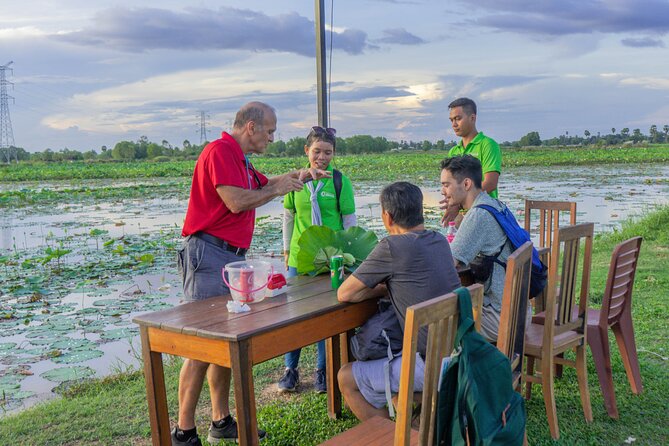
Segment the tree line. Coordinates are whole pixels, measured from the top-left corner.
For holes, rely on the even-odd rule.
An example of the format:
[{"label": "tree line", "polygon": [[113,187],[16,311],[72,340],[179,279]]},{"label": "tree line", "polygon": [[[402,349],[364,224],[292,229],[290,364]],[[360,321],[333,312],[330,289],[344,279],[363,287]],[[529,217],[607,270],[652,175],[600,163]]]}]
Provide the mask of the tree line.
[{"label": "tree line", "polygon": [[[197,159],[207,142],[197,145],[185,139],[180,147],[174,146],[164,139],[160,144],[148,140],[147,136],[142,136],[136,141],[119,141],[112,149],[102,145],[100,151],[92,150],[82,152],[65,148],[58,151],[47,149],[41,152],[30,153],[19,147],[0,148],[0,162],[25,161],[44,161],[49,162],[91,160],[117,160],[121,161],[144,160],[166,161],[172,159]],[[560,136],[542,140],[538,132],[532,131],[514,142],[505,141],[499,144],[503,147],[533,147],[586,146],[590,145],[607,146],[646,143],[669,143],[669,125],[664,125],[661,130],[655,125],[651,125],[648,134],[643,134],[639,128],[631,130],[626,127],[617,132],[616,128],[611,128],[611,134],[592,134],[588,129],[584,130],[583,135],[571,135],[567,132]],[[446,150],[456,145],[455,141],[447,142],[443,139],[433,142],[428,140],[420,141],[393,141],[380,136],[362,135],[356,135],[346,138],[336,137],[336,149],[338,154],[350,154],[379,153],[406,150]],[[287,141],[276,140],[267,147],[267,156],[298,156],[303,154],[307,138],[295,136]]]}]

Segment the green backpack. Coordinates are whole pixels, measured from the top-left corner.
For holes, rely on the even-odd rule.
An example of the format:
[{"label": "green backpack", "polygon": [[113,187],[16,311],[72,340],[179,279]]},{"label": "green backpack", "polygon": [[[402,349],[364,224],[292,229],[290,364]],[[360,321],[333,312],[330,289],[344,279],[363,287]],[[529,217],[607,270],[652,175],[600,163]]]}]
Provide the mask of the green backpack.
[{"label": "green backpack", "polygon": [[441,376],[437,401],[435,445],[522,445],[524,437],[526,418],[523,398],[513,389],[510,363],[507,357],[476,331],[473,320],[471,298],[468,290],[464,287],[454,290],[458,296],[459,316],[454,352]]}]

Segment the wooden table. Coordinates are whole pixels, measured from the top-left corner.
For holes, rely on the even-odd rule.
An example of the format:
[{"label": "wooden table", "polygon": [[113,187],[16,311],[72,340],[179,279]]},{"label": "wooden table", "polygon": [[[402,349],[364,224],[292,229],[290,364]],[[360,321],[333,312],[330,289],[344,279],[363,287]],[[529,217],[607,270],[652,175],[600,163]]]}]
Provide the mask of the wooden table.
[{"label": "wooden table", "polygon": [[[338,303],[327,274],[316,277],[302,276],[290,279],[287,293],[251,305],[251,311],[244,313],[228,313],[226,306],[230,296],[216,297],[138,316],[132,320],[139,325],[153,445],[171,446],[170,428],[162,359],[164,353],[224,366],[232,369],[239,437],[239,444],[253,445],[258,444],[256,410],[252,369],[254,365],[326,338],[326,370],[328,415],[333,418],[341,415],[341,395],[335,375],[341,366],[342,354],[346,361],[347,342],[341,343],[339,335],[362,325],[377,309],[376,299],[354,304]],[[464,286],[470,284],[470,271],[465,268],[458,270]]]},{"label": "wooden table", "polygon": [[354,304],[339,303],[332,290],[329,275],[314,277],[291,278],[287,293],[251,305],[251,312],[228,314],[226,306],[230,296],[223,296],[177,306],[170,309],[142,315],[132,319],[140,328],[150,420],[154,445],[171,445],[170,432],[162,359],[162,352],[232,368],[235,400],[240,445],[253,445],[258,444],[256,412],[252,366],[304,346],[326,338],[328,406],[328,414],[333,418],[341,414],[341,396],[336,377],[341,365],[341,344],[339,335],[363,324],[377,309],[376,299]]}]

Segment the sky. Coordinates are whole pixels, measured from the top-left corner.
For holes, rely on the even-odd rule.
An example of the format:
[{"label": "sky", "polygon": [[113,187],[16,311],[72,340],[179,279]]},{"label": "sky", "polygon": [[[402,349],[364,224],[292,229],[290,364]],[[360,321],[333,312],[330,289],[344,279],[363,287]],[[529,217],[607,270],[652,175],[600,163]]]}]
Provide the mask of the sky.
[{"label": "sky", "polygon": [[[544,139],[565,134],[581,136],[586,129],[592,134],[638,128],[647,135],[650,125],[669,125],[669,0],[401,0],[326,0],[331,124],[342,137],[366,133],[394,140],[457,140],[448,121],[448,103],[461,95],[474,99],[478,105],[477,128],[500,142],[516,140],[534,130]],[[317,119],[314,0],[179,1],[167,0],[26,0],[5,2],[0,10],[0,66],[13,61],[7,74],[10,113],[15,144],[29,151],[70,149],[85,151],[143,137],[181,147],[184,140],[200,143],[200,113],[205,112],[209,141],[229,129],[237,108],[251,100],[261,100],[277,108],[279,140],[306,135]]]}]

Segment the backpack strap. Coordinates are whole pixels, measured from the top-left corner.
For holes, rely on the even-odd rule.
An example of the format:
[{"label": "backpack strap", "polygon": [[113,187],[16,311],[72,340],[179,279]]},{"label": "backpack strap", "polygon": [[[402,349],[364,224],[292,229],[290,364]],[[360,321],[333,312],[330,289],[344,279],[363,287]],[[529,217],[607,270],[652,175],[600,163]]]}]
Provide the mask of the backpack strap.
[{"label": "backpack strap", "polygon": [[393,354],[391,346],[391,342],[389,337],[384,328],[381,333],[386,340],[388,345],[387,350],[387,360],[384,364],[384,383],[386,400],[387,402],[389,415],[391,418],[395,416],[394,408],[392,402],[392,396],[390,380],[390,375],[391,371],[390,369],[392,360],[398,355]]},{"label": "backpack strap", "polygon": [[454,344],[456,349],[460,347],[461,340],[464,336],[475,324],[473,317],[472,305],[469,290],[465,287],[461,287],[453,291],[458,296],[458,328]]},{"label": "backpack strap", "polygon": [[337,210],[343,225],[343,217],[341,212],[340,203],[340,198],[343,185],[342,175],[341,171],[333,168],[333,174],[332,178],[335,190]]}]

